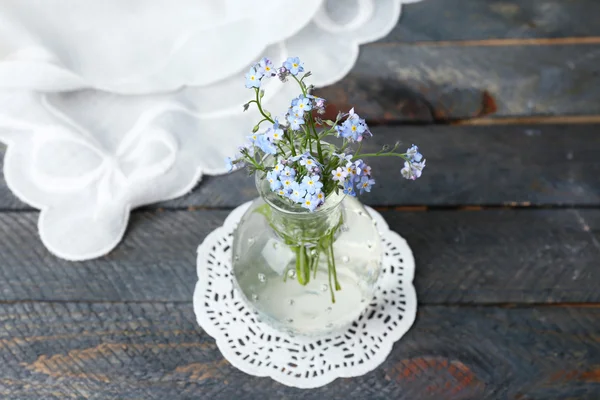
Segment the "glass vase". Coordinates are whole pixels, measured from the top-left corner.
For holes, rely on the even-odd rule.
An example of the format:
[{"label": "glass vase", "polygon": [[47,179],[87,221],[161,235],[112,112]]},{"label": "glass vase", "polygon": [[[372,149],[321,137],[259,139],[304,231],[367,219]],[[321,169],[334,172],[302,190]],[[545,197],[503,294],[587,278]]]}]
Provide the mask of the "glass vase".
[{"label": "glass vase", "polygon": [[345,329],[360,316],[372,298],[381,267],[382,251],[379,234],[372,219],[361,203],[353,197],[332,193],[321,207],[311,212],[280,197],[271,191],[263,173],[256,172],[256,183],[260,196],[251,205],[242,218],[234,234],[232,255],[234,282],[247,303],[257,312],[260,319],[277,329],[287,331],[290,335],[318,336]]}]

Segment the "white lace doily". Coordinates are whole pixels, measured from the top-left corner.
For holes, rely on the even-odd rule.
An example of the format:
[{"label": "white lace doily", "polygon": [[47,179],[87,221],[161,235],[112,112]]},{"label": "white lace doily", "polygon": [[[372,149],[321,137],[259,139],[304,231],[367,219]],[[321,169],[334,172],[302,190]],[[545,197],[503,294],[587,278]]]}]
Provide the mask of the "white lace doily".
[{"label": "white lace doily", "polygon": [[[299,7],[280,2],[265,3],[257,0],[141,0],[67,1],[9,0],[0,2],[0,141],[9,145],[3,166],[8,187],[24,202],[42,210],[39,222],[41,240],[52,253],[69,260],[83,260],[101,256],[118,244],[126,228],[131,208],[180,196],[192,189],[204,174],[225,174],[224,157],[232,155],[259,118],[252,112],[243,113],[241,105],[251,98],[242,78],[249,65],[264,55],[279,63],[290,55],[299,55],[314,74],[311,83],[321,87],[341,79],[357,61],[359,45],[385,36],[398,22],[401,5],[415,0],[307,0]],[[274,115],[280,114],[298,93],[293,85],[270,81],[264,103]]]},{"label": "white lace doily", "polygon": [[412,283],[414,274],[414,260],[411,249],[403,238],[391,230],[379,213],[368,207],[368,211],[375,221],[382,238],[384,252],[383,267],[376,293],[365,312],[344,333],[316,338],[290,336],[258,321],[254,313],[234,288],[231,272],[231,247],[234,229],[251,203],[246,203],[233,211],[226,219],[223,226],[210,233],[199,248],[197,264],[198,282],[195,289],[193,303],[197,321],[206,332],[214,338],[222,354],[232,365],[248,374],[256,376],[267,376],[283,384],[300,388],[313,388],[325,385],[337,378],[359,376],[371,371],[381,364],[391,352],[393,344],[405,334],[414,322],[417,307],[416,294]]}]

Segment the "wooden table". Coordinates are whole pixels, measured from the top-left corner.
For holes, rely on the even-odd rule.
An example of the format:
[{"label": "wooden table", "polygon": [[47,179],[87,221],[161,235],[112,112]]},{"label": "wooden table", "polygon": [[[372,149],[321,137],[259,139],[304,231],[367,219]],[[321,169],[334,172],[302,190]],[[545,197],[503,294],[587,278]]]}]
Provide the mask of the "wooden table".
[{"label": "wooden table", "polygon": [[219,226],[232,208],[256,196],[252,181],[242,173],[205,179],[193,194],[133,213],[130,227],[122,244],[109,255],[93,261],[73,264],[51,256],[40,243],[36,225],[38,213],[20,202],[0,183],[0,399],[410,399],[600,399],[600,124],[600,25],[600,2],[596,0],[427,0],[406,7],[402,22],[386,39],[363,47],[358,64],[345,80],[319,92],[342,110],[352,104],[372,121],[375,136],[367,145],[372,148],[401,139],[405,144],[419,143],[429,163],[422,180],[412,183],[399,179],[399,166],[391,160],[376,160],[377,188],[363,200],[377,209],[412,246],[417,262],[416,279],[419,307],[416,323],[381,367],[363,377],[337,380],[324,388],[306,391],[285,387],[269,379],[249,377],[225,362],[212,339],[197,326],[190,302],[195,282],[195,249],[208,233]]}]

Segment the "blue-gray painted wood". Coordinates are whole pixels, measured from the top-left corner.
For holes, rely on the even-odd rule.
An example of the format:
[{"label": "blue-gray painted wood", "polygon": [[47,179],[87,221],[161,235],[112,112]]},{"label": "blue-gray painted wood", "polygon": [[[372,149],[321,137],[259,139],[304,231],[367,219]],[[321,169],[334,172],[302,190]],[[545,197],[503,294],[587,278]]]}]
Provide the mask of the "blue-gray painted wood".
[{"label": "blue-gray painted wood", "polygon": [[[408,182],[400,177],[401,160],[394,158],[376,158],[367,160],[372,166],[377,184],[371,193],[360,198],[367,204],[377,206],[421,205],[436,206],[485,205],[510,205],[516,203],[536,205],[596,205],[600,204],[600,138],[600,125],[549,125],[515,126],[415,126],[373,127],[374,137],[363,142],[364,151],[379,151],[384,144],[392,144],[401,139],[404,149],[414,143],[418,144],[427,159],[427,166],[422,177],[417,182]],[[161,204],[165,207],[232,207],[257,196],[253,181],[243,170],[228,176],[209,177],[188,196]]]},{"label": "blue-gray painted wood", "polygon": [[401,21],[388,36],[379,41],[382,42],[453,41],[499,39],[537,39],[575,37],[600,36],[600,2],[591,0],[428,0],[405,5],[402,9]]},{"label": "blue-gray painted wood", "polygon": [[357,63],[346,77],[334,85],[318,90],[317,93],[342,110],[354,106],[358,112],[369,120],[383,122],[413,121],[428,122],[442,122],[486,116],[497,117],[517,117],[600,114],[600,92],[592,89],[600,85],[600,44],[558,44],[554,45],[466,46],[461,45],[435,46],[416,46],[400,43],[374,43],[362,47]]},{"label": "blue-gray painted wood", "polygon": [[191,304],[121,303],[17,303],[0,307],[0,397],[6,400],[91,399],[284,399],[346,399],[403,400],[428,399],[445,400],[470,399],[597,399],[600,395],[597,367],[600,363],[600,346],[597,336],[600,326],[599,308],[553,307],[514,308],[426,306],[420,307],[415,325],[395,347],[388,359],[376,370],[360,377],[337,380],[321,389],[303,390],[286,387],[267,378],[252,377],[239,371],[224,361],[213,340],[198,327]]},{"label": "blue-gray painted wood", "polygon": [[[412,248],[417,263],[415,281],[420,304],[448,304],[539,303],[550,302],[585,303],[600,302],[598,286],[600,279],[600,210],[509,210],[409,212],[387,211],[381,213],[392,229],[404,236]],[[91,261],[75,263],[60,260],[49,254],[38,239],[35,213],[0,213],[0,301],[122,301],[189,302],[196,282],[196,248],[210,232],[222,224],[229,211],[189,211],[139,212],[133,214],[129,229],[122,242],[108,255]]]},{"label": "blue-gray painted wood", "polygon": [[[422,178],[415,182],[408,182],[400,177],[399,171],[402,166],[401,159],[382,158],[370,160],[377,183],[372,193],[362,197],[362,201],[372,206],[395,206],[418,205],[439,206],[531,204],[548,206],[557,205],[600,205],[600,160],[597,156],[600,152],[600,125],[511,125],[507,126],[377,126],[373,127],[374,137],[364,142],[364,151],[377,151],[385,144],[392,144],[401,139],[405,148],[414,143],[419,144],[427,159],[428,165]],[[254,181],[243,170],[230,175],[214,177],[205,176],[202,182],[189,194],[180,198],[148,207],[149,208],[186,209],[190,207],[215,208],[232,208],[257,196]],[[0,210],[32,210],[11,194],[2,176],[0,182]]]}]

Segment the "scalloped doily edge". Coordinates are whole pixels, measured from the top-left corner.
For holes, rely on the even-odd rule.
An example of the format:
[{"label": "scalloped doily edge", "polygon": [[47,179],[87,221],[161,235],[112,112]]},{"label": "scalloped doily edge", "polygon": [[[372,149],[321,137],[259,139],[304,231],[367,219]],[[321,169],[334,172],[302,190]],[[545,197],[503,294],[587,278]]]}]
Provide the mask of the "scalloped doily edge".
[{"label": "scalloped doily edge", "polygon": [[[204,307],[200,295],[205,290],[203,281],[206,277],[201,270],[201,262],[208,249],[207,245],[222,237],[222,232],[229,229],[239,221],[252,202],[250,201],[239,206],[230,213],[226,218],[223,225],[212,231],[197,248],[197,268],[198,281],[195,286],[193,297],[193,307],[197,322],[203,330],[215,340],[219,350],[227,361],[236,368],[249,375],[260,377],[268,377],[284,385],[301,389],[312,389],[324,386],[339,378],[350,378],[364,375],[378,368],[387,358],[391,352],[395,343],[401,339],[410,329],[416,320],[417,308],[417,297],[415,288],[413,283],[415,266],[414,256],[406,240],[396,232],[391,230],[381,215],[371,207],[365,206],[370,215],[377,221],[378,226],[385,226],[384,230],[379,230],[381,235],[392,235],[407,249],[406,254],[411,256],[407,263],[412,266],[409,271],[402,287],[405,291],[406,297],[414,299],[412,308],[407,308],[399,325],[390,336],[390,340],[372,357],[375,362],[345,370],[340,370],[337,374],[321,375],[309,379],[307,385],[298,385],[298,381],[287,375],[280,375],[270,374],[268,369],[263,372],[257,368],[252,368],[248,365],[237,362],[237,356],[232,348],[226,345],[225,339],[203,311]],[[309,341],[315,338],[304,338]],[[303,339],[295,336],[295,340]],[[233,283],[231,288],[235,291]],[[351,371],[345,374],[344,371]]]}]

